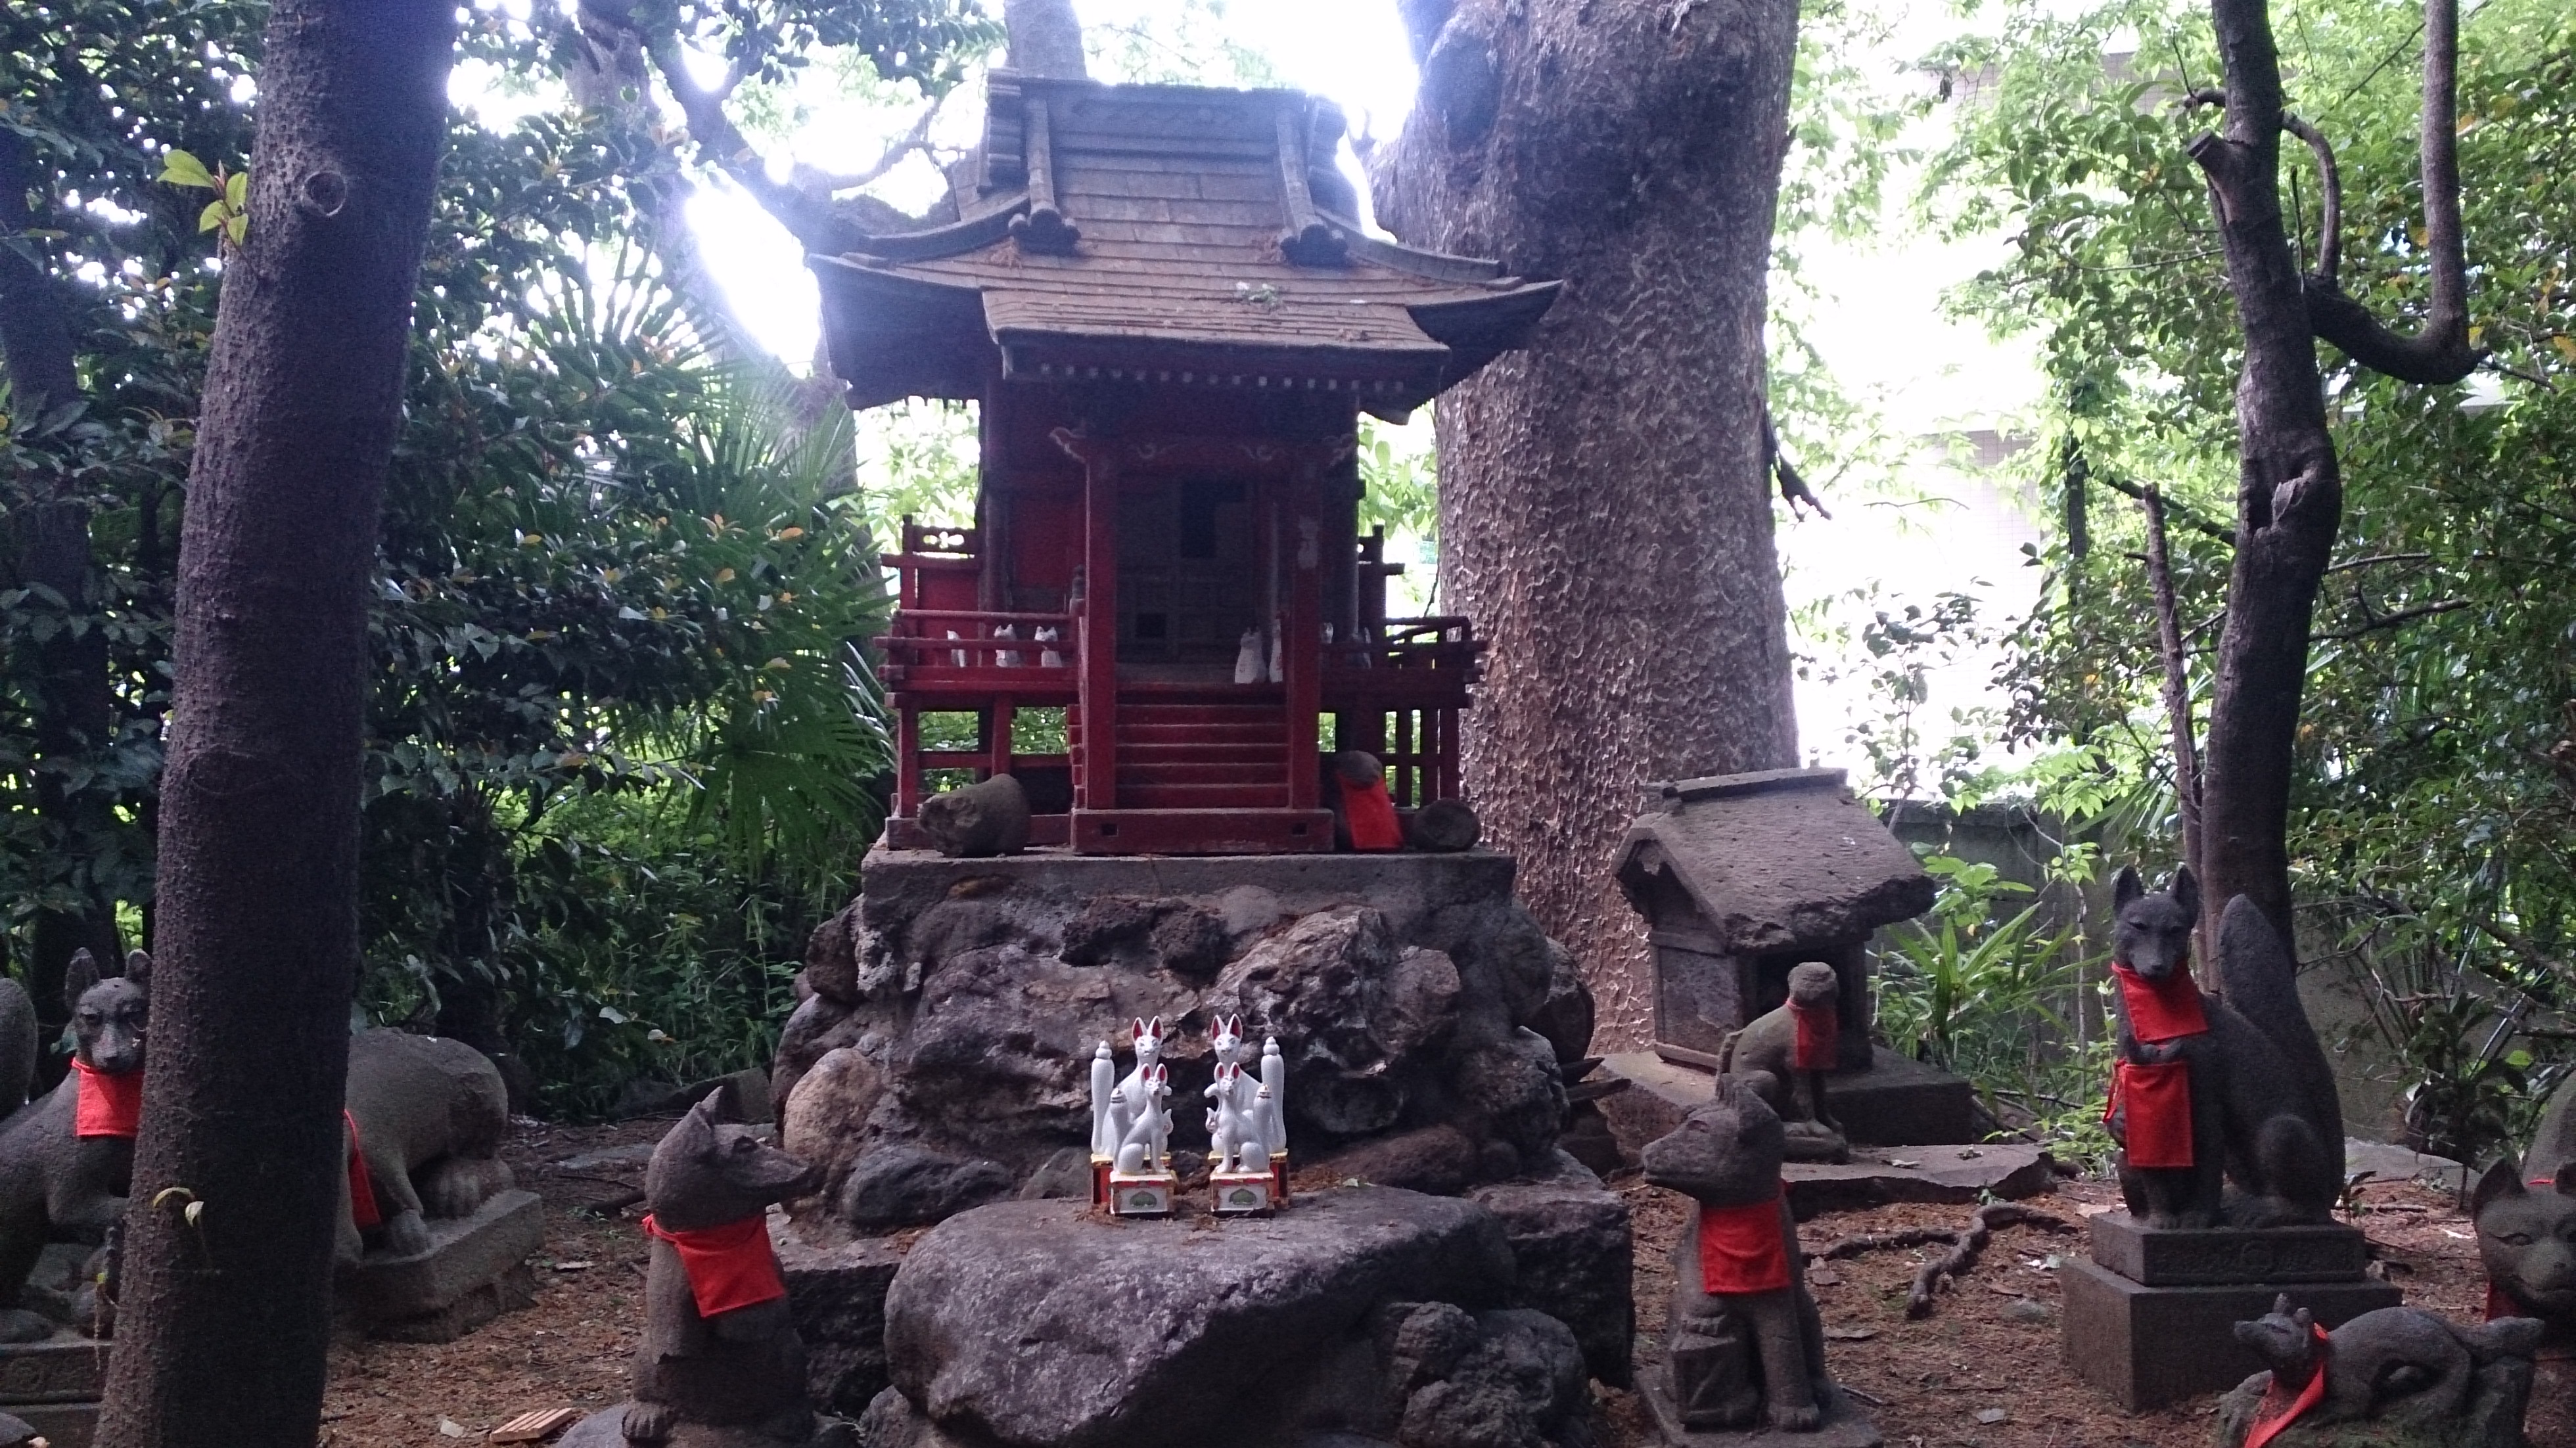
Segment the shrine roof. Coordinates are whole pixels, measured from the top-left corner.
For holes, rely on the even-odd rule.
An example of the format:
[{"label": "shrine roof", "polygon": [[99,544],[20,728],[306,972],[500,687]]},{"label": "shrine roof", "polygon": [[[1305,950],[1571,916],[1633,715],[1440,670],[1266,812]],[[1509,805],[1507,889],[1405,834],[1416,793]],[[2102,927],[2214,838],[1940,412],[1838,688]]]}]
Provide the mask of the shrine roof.
[{"label": "shrine roof", "polygon": [[[1648,787],[1645,808],[1624,839],[1614,868],[1624,894],[1658,930],[1682,926],[1706,933],[1729,954],[1765,954],[1864,939],[1878,927],[1915,916],[1932,905],[1936,884],[1902,843],[1849,791],[1840,769],[1793,769],[1680,781]],[[1659,875],[1680,887],[1698,919],[1688,922],[1656,918]]]},{"label": "shrine roof", "polygon": [[1049,380],[1113,379],[1352,392],[1365,407],[1394,413],[1413,407],[1523,340],[1559,287],[1505,276],[1499,263],[1412,250],[1368,235],[1347,214],[1356,200],[1334,165],[1343,123],[1336,108],[1294,91],[1108,85],[1003,72],[992,75],[984,143],[954,178],[955,221],[919,231],[850,237],[842,254],[808,256],[823,286],[825,326],[834,364],[860,407],[906,395],[979,397],[990,378]]}]

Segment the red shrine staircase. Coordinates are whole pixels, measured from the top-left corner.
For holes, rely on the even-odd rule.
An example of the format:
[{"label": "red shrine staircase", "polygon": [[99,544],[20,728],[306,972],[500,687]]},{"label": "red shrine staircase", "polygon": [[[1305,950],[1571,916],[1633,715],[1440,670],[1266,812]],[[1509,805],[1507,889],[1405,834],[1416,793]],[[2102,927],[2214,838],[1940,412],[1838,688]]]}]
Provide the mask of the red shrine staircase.
[{"label": "red shrine staircase", "polygon": [[[1288,807],[1286,726],[1280,699],[1230,700],[1122,693],[1115,727],[1117,807],[1127,809],[1283,809]],[[1082,753],[1077,719],[1073,752],[1078,778]]]}]

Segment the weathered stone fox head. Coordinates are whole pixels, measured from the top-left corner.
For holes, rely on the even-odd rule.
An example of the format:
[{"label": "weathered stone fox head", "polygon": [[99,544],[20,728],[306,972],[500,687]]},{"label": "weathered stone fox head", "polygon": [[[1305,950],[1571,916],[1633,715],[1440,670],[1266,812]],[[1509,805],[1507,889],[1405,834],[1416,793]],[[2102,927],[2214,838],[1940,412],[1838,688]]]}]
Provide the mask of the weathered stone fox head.
[{"label": "weathered stone fox head", "polygon": [[820,1171],[788,1153],[762,1143],[751,1128],[722,1123],[724,1092],[719,1089],[694,1106],[657,1146],[645,1174],[646,1205],[660,1225],[673,1230],[695,1230],[728,1224],[763,1211],[768,1205],[813,1191]]},{"label": "weathered stone fox head", "polygon": [[2508,1155],[2487,1172],[2474,1191],[2472,1206],[2479,1248],[2489,1279],[2520,1308],[2563,1324],[2576,1324],[2576,1163],[2561,1167],[2547,1186],[2527,1184],[2516,1160]]},{"label": "weathered stone fox head", "polygon": [[1822,962],[1810,961],[1795,966],[1789,973],[1787,980],[1788,997],[1795,1005],[1812,1008],[1837,1002],[1839,992],[1837,975],[1831,966]]},{"label": "weathered stone fox head", "polygon": [[66,968],[64,989],[78,1059],[94,1070],[109,1074],[127,1074],[145,1069],[150,957],[140,949],[128,955],[123,976],[102,978],[95,960],[86,949],[77,952]]},{"label": "weathered stone fox head", "polygon": [[2315,1336],[2313,1315],[2308,1309],[2294,1308],[2289,1295],[2277,1295],[2273,1311],[2260,1319],[2234,1323],[2232,1332],[2238,1342],[2255,1352],[2268,1366],[2278,1380],[2293,1387],[2304,1386],[2320,1365],[2324,1349]]},{"label": "weathered stone fox head", "polygon": [[1678,1191],[1708,1206],[1741,1206],[1778,1197],[1786,1133],[1777,1114],[1750,1083],[1725,1075],[1717,1079],[1713,1099],[1694,1108],[1675,1131],[1647,1145],[1641,1154],[1645,1177],[1651,1184]]},{"label": "weathered stone fox head", "polygon": [[2161,980],[2188,966],[2191,953],[2191,934],[2199,920],[2201,901],[2198,882],[2187,867],[2177,869],[2165,891],[2147,893],[2134,865],[2122,868],[2114,883],[2115,923],[2112,947],[2113,961],[2146,980]]}]

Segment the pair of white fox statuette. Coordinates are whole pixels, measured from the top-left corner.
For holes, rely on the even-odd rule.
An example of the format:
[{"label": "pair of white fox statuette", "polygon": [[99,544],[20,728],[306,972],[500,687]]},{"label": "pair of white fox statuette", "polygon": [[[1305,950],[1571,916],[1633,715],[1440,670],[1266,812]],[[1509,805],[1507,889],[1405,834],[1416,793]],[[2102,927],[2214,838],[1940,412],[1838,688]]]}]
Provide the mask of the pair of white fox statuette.
[{"label": "pair of white fox statuette", "polygon": [[[1168,1149],[1172,1121],[1167,1067],[1159,1061],[1165,1033],[1160,1017],[1131,1024],[1136,1064],[1123,1079],[1117,1075],[1110,1042],[1100,1043],[1091,1064],[1092,1151],[1101,1201],[1116,1215],[1168,1214],[1177,1177],[1170,1171]],[[1285,1064],[1275,1037],[1265,1038],[1255,1073],[1247,1069],[1245,1041],[1240,1017],[1216,1019],[1211,1031],[1216,1077],[1203,1093],[1209,1100],[1210,1168],[1219,1213],[1266,1210],[1278,1194],[1275,1168],[1287,1155],[1284,1109]]]}]

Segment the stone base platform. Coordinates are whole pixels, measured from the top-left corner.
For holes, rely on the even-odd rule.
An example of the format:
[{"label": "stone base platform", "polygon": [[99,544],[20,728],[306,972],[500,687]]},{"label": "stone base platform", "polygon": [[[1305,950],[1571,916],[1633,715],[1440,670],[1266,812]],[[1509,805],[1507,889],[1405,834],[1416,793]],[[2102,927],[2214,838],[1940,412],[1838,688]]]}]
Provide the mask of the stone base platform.
[{"label": "stone base platform", "polygon": [[2078,1375],[2133,1413],[2195,1395],[2231,1388],[2267,1366],[2232,1335],[2235,1322],[2255,1320],[2272,1310],[2276,1296],[2287,1292],[2295,1305],[2310,1310],[2318,1323],[2331,1329],[2364,1312],[2401,1304],[2401,1292],[2389,1283],[2364,1281],[2149,1287],[2089,1261],[2069,1259],[2060,1268],[2066,1359]]},{"label": "stone base platform", "polygon": [[1824,1420],[1816,1430],[1795,1433],[1764,1428],[1699,1431],[1683,1428],[1664,1367],[1659,1365],[1638,1371],[1639,1389],[1668,1448],[1881,1448],[1884,1438],[1851,1398],[1837,1388],[1824,1404]]},{"label": "stone base platform", "polygon": [[342,1306],[369,1336],[400,1342],[450,1342],[500,1315],[532,1304],[535,1279],[525,1260],[543,1244],[542,1206],[536,1193],[514,1189],[492,1197],[471,1218],[430,1220],[431,1248],[404,1258],[370,1257],[340,1273],[337,1286]]},{"label": "stone base platform", "polygon": [[2149,1229],[2121,1211],[2091,1217],[2089,1222],[2092,1261],[2133,1282],[2152,1287],[2263,1284],[2283,1285],[2364,1281],[2370,1253],[2363,1232],[2338,1223],[2271,1228]]},{"label": "stone base platform", "polygon": [[0,1412],[22,1420],[56,1448],[87,1448],[94,1437],[109,1343],[65,1334],[49,1341],[0,1346]]},{"label": "stone base platform", "polygon": [[820,1411],[854,1417],[890,1382],[885,1346],[885,1296],[905,1255],[892,1239],[854,1234],[826,1220],[794,1222],[775,1209],[769,1216],[770,1237],[788,1290],[791,1318],[805,1349],[808,1399]]},{"label": "stone base platform", "polygon": [[[1973,1117],[1973,1089],[1966,1080],[1878,1047],[1869,1070],[1829,1073],[1825,1078],[1827,1105],[1854,1145],[1971,1144],[1979,1138]],[[1650,1051],[1607,1056],[1601,1071],[1629,1080],[1634,1087],[1602,1102],[1624,1154],[1631,1156],[1645,1143],[1678,1126],[1682,1114],[1711,1097],[1714,1073],[1705,1068],[1668,1061]]]}]

